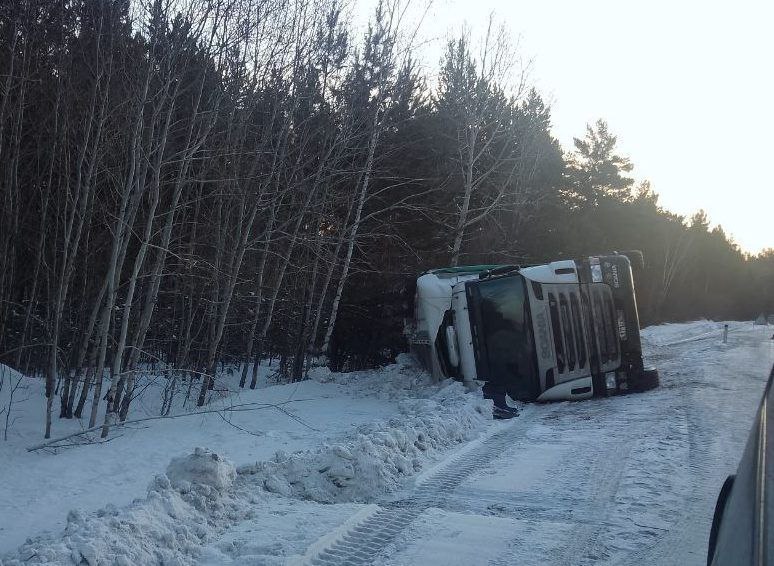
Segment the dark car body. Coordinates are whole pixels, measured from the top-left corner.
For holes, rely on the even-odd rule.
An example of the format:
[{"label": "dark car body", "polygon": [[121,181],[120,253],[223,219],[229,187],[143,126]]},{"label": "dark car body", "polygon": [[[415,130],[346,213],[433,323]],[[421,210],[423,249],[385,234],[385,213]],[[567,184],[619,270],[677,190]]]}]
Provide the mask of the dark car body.
[{"label": "dark car body", "polygon": [[735,476],[729,476],[720,492],[716,506],[710,537],[707,564],[715,566],[765,566],[774,564],[774,534],[771,521],[774,516],[774,383],[774,367],[770,376],[753,426]]}]

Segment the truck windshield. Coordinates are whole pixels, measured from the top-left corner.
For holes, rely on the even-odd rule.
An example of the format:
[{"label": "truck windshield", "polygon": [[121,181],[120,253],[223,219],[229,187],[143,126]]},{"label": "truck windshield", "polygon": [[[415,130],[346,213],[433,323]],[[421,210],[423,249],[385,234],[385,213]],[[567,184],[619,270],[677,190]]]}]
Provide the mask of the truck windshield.
[{"label": "truck windshield", "polygon": [[534,345],[529,317],[529,303],[524,280],[521,276],[511,276],[479,282],[478,286],[479,343],[479,357],[485,357],[485,366],[489,366],[487,373],[491,381],[504,384],[507,388],[510,396],[524,400],[533,400],[538,394],[538,383],[534,361]]}]

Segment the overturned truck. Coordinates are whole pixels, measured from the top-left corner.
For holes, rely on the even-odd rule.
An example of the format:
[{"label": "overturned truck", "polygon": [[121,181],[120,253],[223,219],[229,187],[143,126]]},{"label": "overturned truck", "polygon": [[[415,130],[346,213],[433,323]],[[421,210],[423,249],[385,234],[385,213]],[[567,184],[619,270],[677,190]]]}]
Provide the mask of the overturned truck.
[{"label": "overturned truck", "polygon": [[526,401],[576,400],[634,391],[644,391],[658,386],[658,372],[644,367],[631,263],[642,267],[642,255],[638,252],[623,252],[525,267],[510,265],[483,265],[436,269],[421,275],[417,280],[413,320],[407,324],[407,336],[415,357],[437,378],[451,377],[467,383],[496,381],[504,386],[511,398]]}]

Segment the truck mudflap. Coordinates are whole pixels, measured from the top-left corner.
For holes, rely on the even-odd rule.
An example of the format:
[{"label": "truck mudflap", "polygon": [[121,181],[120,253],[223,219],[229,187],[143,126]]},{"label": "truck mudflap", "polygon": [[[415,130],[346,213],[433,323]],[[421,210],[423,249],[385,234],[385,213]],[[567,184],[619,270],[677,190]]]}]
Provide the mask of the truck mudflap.
[{"label": "truck mudflap", "polygon": [[628,390],[632,392],[643,392],[657,388],[660,384],[660,380],[658,370],[654,368],[646,368],[635,374],[630,374],[627,378]]}]

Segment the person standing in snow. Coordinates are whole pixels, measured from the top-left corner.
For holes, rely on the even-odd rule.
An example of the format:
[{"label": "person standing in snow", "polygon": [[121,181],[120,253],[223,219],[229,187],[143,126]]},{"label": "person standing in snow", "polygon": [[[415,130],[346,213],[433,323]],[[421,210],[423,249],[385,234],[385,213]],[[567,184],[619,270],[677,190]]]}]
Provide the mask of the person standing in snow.
[{"label": "person standing in snow", "polygon": [[[504,324],[490,335],[487,346],[489,354],[491,377],[482,387],[482,392],[484,397],[493,401],[493,418],[498,419],[509,419],[518,415],[518,410],[508,405],[506,400],[507,390],[504,376],[517,374],[519,370],[518,349],[513,346],[518,343],[519,337],[510,325]],[[498,317],[493,317],[489,320],[496,321]],[[504,320],[500,316],[498,320]]]}]

